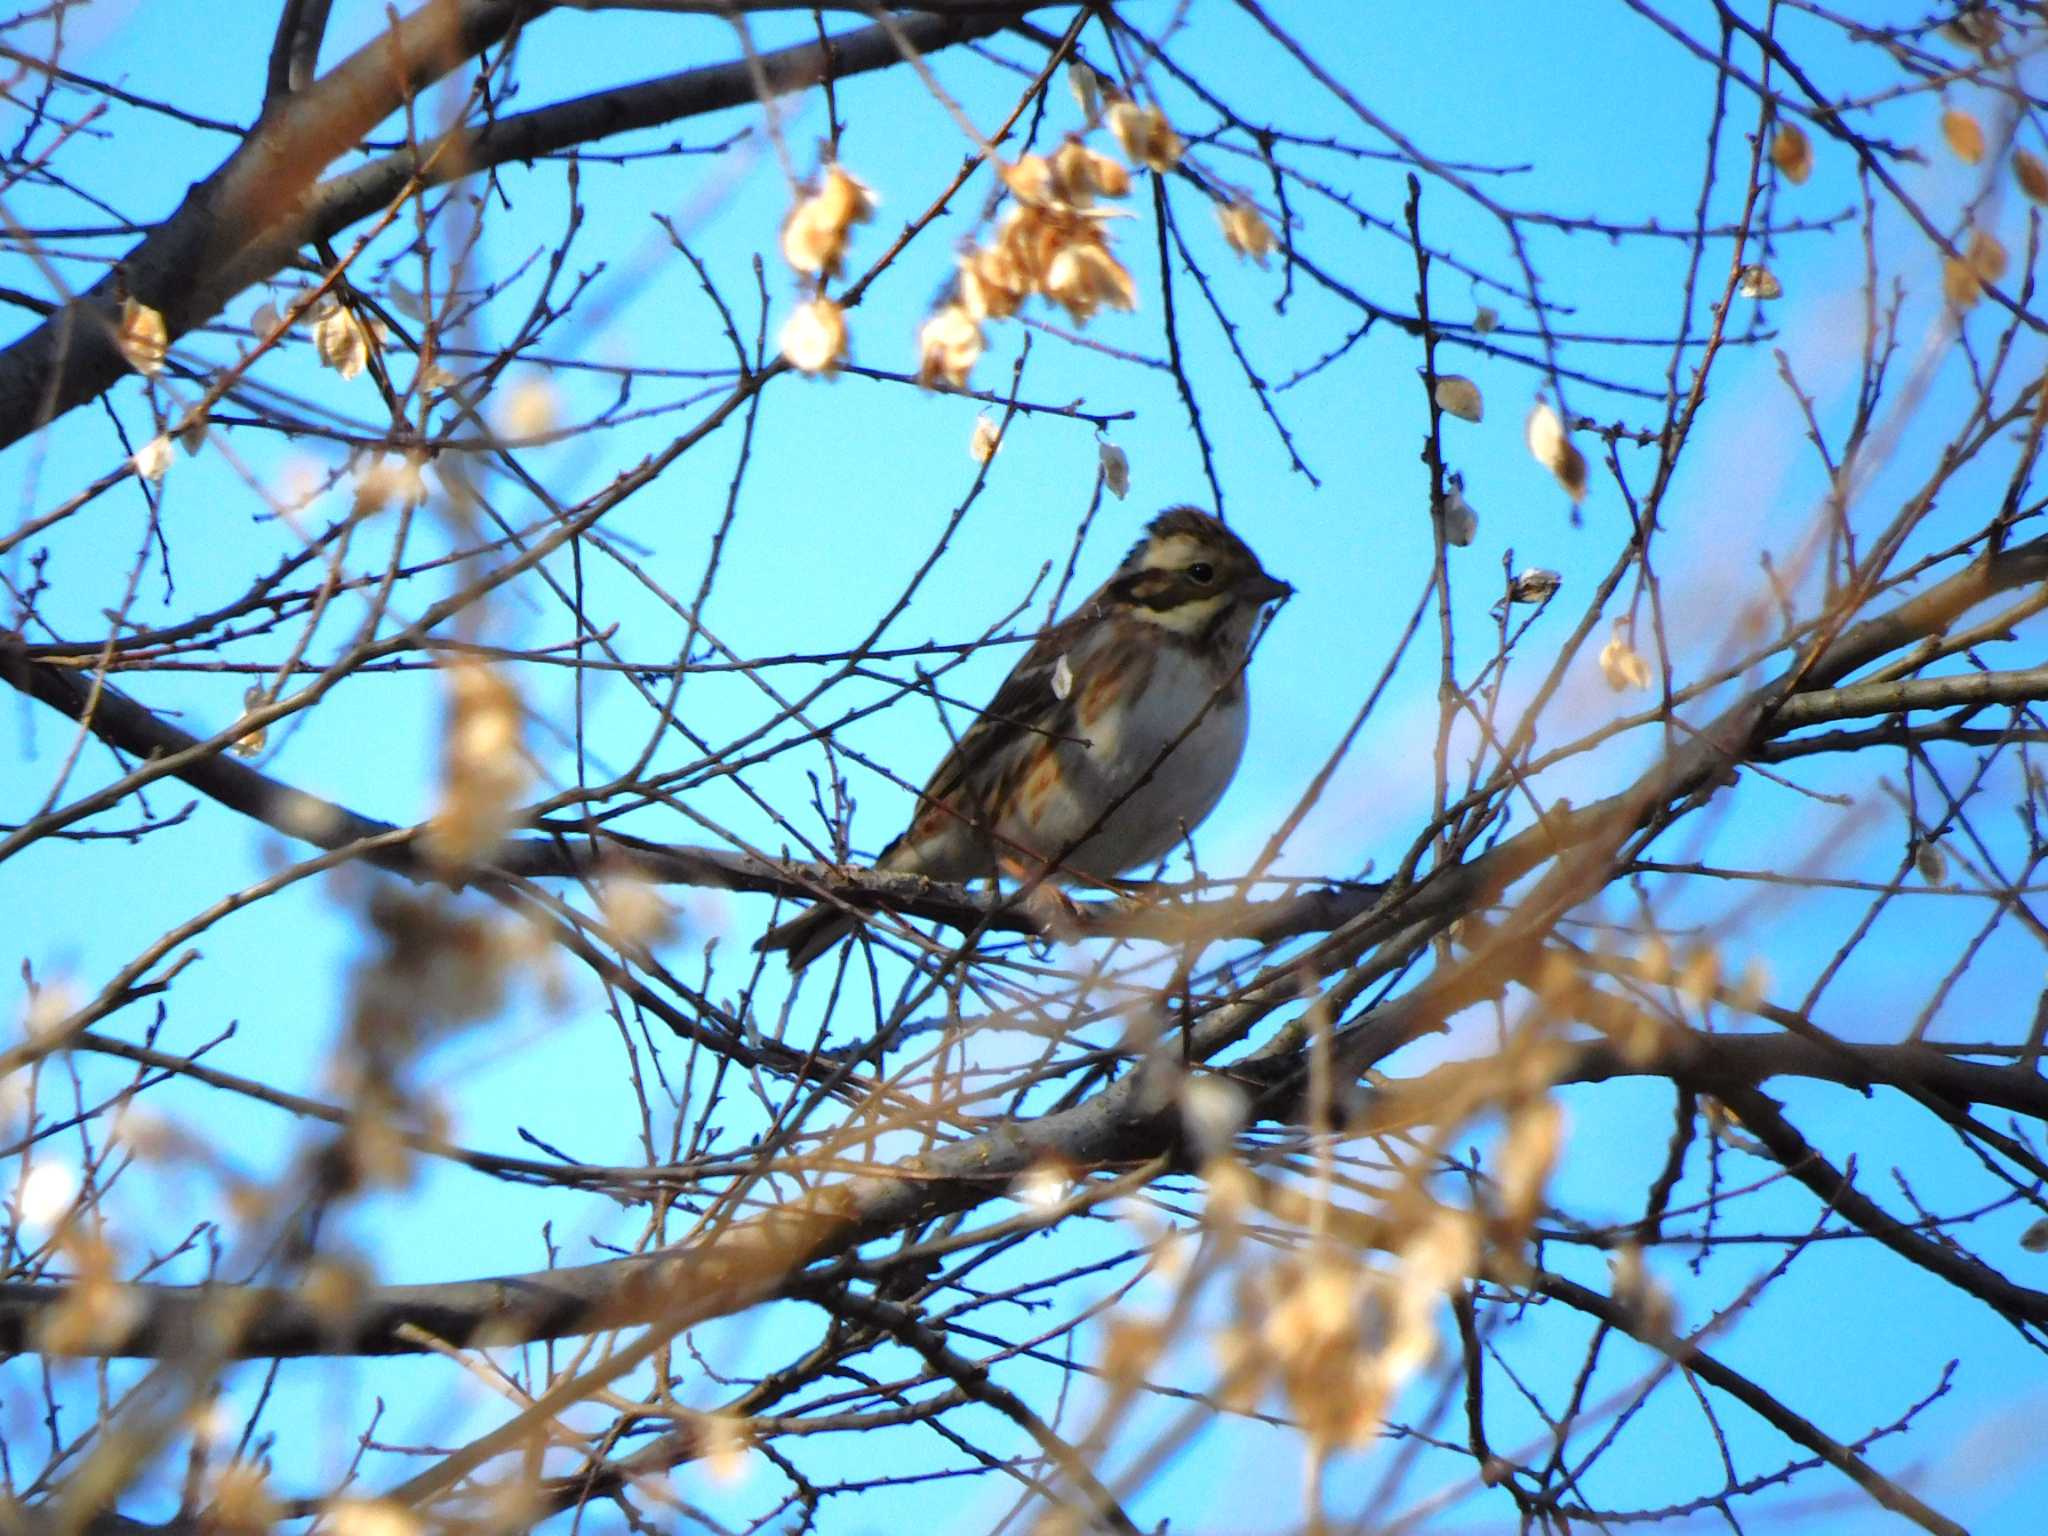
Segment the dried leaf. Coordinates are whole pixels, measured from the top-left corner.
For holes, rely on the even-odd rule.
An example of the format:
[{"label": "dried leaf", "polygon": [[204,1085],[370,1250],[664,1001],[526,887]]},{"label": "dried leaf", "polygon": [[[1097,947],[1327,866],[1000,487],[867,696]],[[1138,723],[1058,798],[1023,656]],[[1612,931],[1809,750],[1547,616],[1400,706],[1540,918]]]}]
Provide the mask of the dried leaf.
[{"label": "dried leaf", "polygon": [[1089,240],[1076,240],[1062,246],[1046,267],[1043,288],[1045,296],[1066,308],[1076,323],[1085,325],[1099,307],[1105,305],[1125,312],[1136,308],[1136,285],[1130,274],[1103,245]]},{"label": "dried leaf", "polygon": [[499,429],[502,436],[513,439],[541,438],[553,430],[559,419],[559,399],[553,385],[542,377],[530,377],[519,382],[505,397],[498,413]]},{"label": "dried leaf", "polygon": [[599,910],[614,936],[629,944],[649,947],[669,941],[675,933],[675,913],[673,907],[648,879],[631,872],[607,876],[600,885],[598,894]]},{"label": "dried leaf", "polygon": [[1675,1323],[1676,1309],[1670,1293],[1648,1271],[1639,1248],[1631,1244],[1610,1258],[1610,1287],[1614,1300],[1629,1308],[1639,1320],[1641,1334],[1653,1336],[1667,1334]]},{"label": "dried leaf", "polygon": [[1115,1316],[1105,1326],[1099,1364],[1102,1374],[1123,1392],[1134,1393],[1142,1386],[1146,1375],[1162,1355],[1170,1339],[1168,1329],[1158,1322]]},{"label": "dried leaf", "polygon": [[1440,409],[1468,422],[1477,423],[1483,419],[1483,399],[1477,386],[1468,378],[1457,375],[1440,375],[1437,379],[1434,391],[1435,402]]},{"label": "dried leaf", "polygon": [[1473,331],[1482,336],[1492,333],[1498,326],[1500,318],[1497,310],[1487,306],[1481,306],[1476,310],[1472,324]]},{"label": "dried leaf", "polygon": [[1773,139],[1771,150],[1772,162],[1786,179],[1796,185],[1805,183],[1809,178],[1813,164],[1811,144],[1805,132],[1795,124],[1786,123],[1780,125]]},{"label": "dried leaf", "polygon": [[44,1158],[37,1161],[17,1182],[14,1193],[16,1207],[23,1222],[34,1227],[47,1228],[54,1226],[69,1212],[81,1186],[79,1174],[70,1163],[53,1158]]},{"label": "dried leaf", "polygon": [[1010,1196],[1031,1211],[1042,1215],[1057,1211],[1067,1197],[1071,1184],[1069,1172],[1057,1162],[1039,1162],[1022,1175],[1011,1185]]},{"label": "dried leaf", "polygon": [[338,1500],[327,1505],[323,1511],[328,1528],[336,1536],[420,1536],[425,1527],[411,1509],[397,1502],[382,1500]]},{"label": "dried leaf", "polygon": [[1216,204],[1217,215],[1227,242],[1240,256],[1249,256],[1261,267],[1265,266],[1267,256],[1277,248],[1277,238],[1257,207],[1241,196],[1226,204]]},{"label": "dried leaf", "polygon": [[1782,286],[1777,278],[1765,267],[1759,264],[1746,265],[1738,274],[1737,291],[1742,297],[1758,301],[1772,301],[1782,296]]},{"label": "dried leaf", "polygon": [[350,309],[337,304],[328,307],[313,326],[313,338],[317,356],[322,364],[336,371],[345,380],[351,380],[366,369],[373,337]]},{"label": "dried leaf", "polygon": [[2041,1218],[2032,1223],[2021,1236],[2020,1245],[2023,1250],[2032,1253],[2048,1252],[2048,1218]]},{"label": "dried leaf", "polygon": [[1170,171],[1178,162],[1185,146],[1157,107],[1139,105],[1127,99],[1119,99],[1106,109],[1105,121],[1129,159],[1156,172]]},{"label": "dried leaf", "polygon": [[752,1468],[753,1435],[748,1421],[727,1411],[704,1415],[699,1425],[705,1465],[716,1482],[729,1485],[742,1481]]},{"label": "dried leaf", "polygon": [[1087,155],[1086,168],[1088,181],[1098,193],[1106,197],[1121,198],[1129,195],[1132,184],[1130,170],[1113,157],[1090,149]]},{"label": "dried leaf", "polygon": [[972,368],[984,350],[984,336],[975,318],[962,304],[949,304],[926,321],[919,334],[920,362],[918,381],[921,387],[930,388],[943,384],[956,389],[965,388]]},{"label": "dried leaf", "polygon": [[1525,426],[1525,437],[1531,453],[1554,477],[1575,503],[1583,501],[1587,491],[1588,468],[1583,455],[1569,439],[1561,418],[1547,401],[1539,401],[1530,413]]},{"label": "dried leaf", "polygon": [[265,1473],[261,1467],[248,1461],[235,1461],[220,1470],[212,1490],[212,1501],[204,1512],[202,1526],[213,1536],[267,1536],[282,1512],[266,1486]]},{"label": "dried leaf", "polygon": [[1701,1007],[1716,993],[1720,982],[1721,966],[1719,953],[1710,946],[1695,951],[1689,958],[1677,977],[1674,984],[1678,992],[1696,1008]]},{"label": "dried leaf", "polygon": [[1188,1140],[1199,1161],[1204,1163],[1229,1154],[1233,1149],[1235,1137],[1246,1121],[1250,1103],[1243,1090],[1220,1073],[1205,1072],[1188,1079],[1181,1092],[1181,1112]]},{"label": "dried leaf", "polygon": [[1513,1115],[1498,1157],[1498,1176],[1503,1217],[1512,1231],[1524,1232],[1540,1210],[1545,1189],[1563,1138],[1563,1115],[1554,1101],[1544,1096],[1524,1106]]},{"label": "dried leaf", "polygon": [[1457,547],[1468,547],[1476,536],[1477,514],[1464,497],[1462,475],[1454,472],[1448,478],[1440,510],[1444,536],[1447,543]]},{"label": "dried leaf", "polygon": [[1938,839],[1930,837],[1918,840],[1914,850],[1914,864],[1924,882],[1931,886],[1941,886],[1947,882],[1949,872],[1947,856]]},{"label": "dried leaf", "polygon": [[992,460],[1000,445],[1002,434],[1000,429],[990,417],[984,414],[977,417],[971,435],[969,449],[971,457],[978,463],[986,464]]},{"label": "dried leaf", "polygon": [[1756,1012],[1767,998],[1770,980],[1768,968],[1760,958],[1752,957],[1747,962],[1729,998],[1729,1006],[1743,1012]]},{"label": "dried leaf", "polygon": [[1129,488],[1129,464],[1125,452],[1119,447],[1105,439],[1100,442],[1098,449],[1101,473],[1105,488],[1120,501],[1127,496]]},{"label": "dried leaf", "polygon": [[1012,194],[1024,203],[1037,205],[1066,200],[1061,194],[1060,182],[1051,162],[1043,155],[1027,154],[1011,165],[1001,167],[1001,175]]},{"label": "dried leaf", "polygon": [[2014,152],[2012,164],[2015,176],[2024,194],[2035,203],[2048,203],[2048,168],[2039,157],[2023,148]]},{"label": "dried leaf", "polygon": [[801,198],[783,225],[781,247],[785,261],[800,274],[829,277],[839,274],[851,226],[870,218],[878,201],[871,189],[834,162],[826,168],[821,184]]},{"label": "dried leaf", "polygon": [[1093,128],[1101,119],[1101,91],[1100,78],[1092,67],[1077,61],[1069,65],[1066,72],[1069,88],[1088,126]]},{"label": "dried leaf", "polygon": [[1019,197],[1030,203],[1065,205],[1068,212],[1092,208],[1097,194],[1113,198],[1128,196],[1132,185],[1129,170],[1114,157],[1092,149],[1072,135],[1048,161],[1036,156],[1028,156],[1004,175]]},{"label": "dried leaf", "polygon": [[977,248],[961,258],[959,266],[958,302],[948,308],[962,311],[970,322],[1013,316],[1031,289],[1030,278],[1002,248]]},{"label": "dried leaf", "polygon": [[1943,292],[1948,304],[1958,312],[1966,311],[1974,306],[1982,296],[1982,281],[1979,275],[1967,261],[1954,258],[1944,260],[1942,282]]},{"label": "dried leaf", "polygon": [[843,312],[838,304],[829,298],[818,297],[799,305],[786,321],[779,338],[782,356],[796,369],[810,375],[833,375],[844,361],[848,338]]},{"label": "dried leaf", "polygon": [[1963,110],[1951,108],[1941,114],[1941,130],[1950,150],[1966,164],[1975,165],[1982,161],[1986,147],[1983,130],[1975,116]]},{"label": "dried leaf", "polygon": [[1646,689],[1651,686],[1652,676],[1648,662],[1633,648],[1628,620],[1617,618],[1609,640],[1600,652],[1598,660],[1603,675],[1611,688],[1618,692],[1631,688]]},{"label": "dried leaf", "polygon": [[1965,259],[1984,284],[1994,284],[2004,276],[2008,266],[2008,255],[2002,243],[1986,230],[1977,229],[1972,232],[1965,251]]},{"label": "dried leaf", "polygon": [[[259,726],[231,742],[230,750],[241,757],[254,757],[261,753],[266,743],[267,726]],[[245,713],[267,705],[272,701],[267,691],[261,684],[253,684],[245,689],[244,700]]]},{"label": "dried leaf", "polygon": [[153,377],[161,372],[167,354],[168,340],[166,322],[160,312],[130,297],[123,301],[116,337],[117,345],[129,365],[142,374]]},{"label": "dried leaf", "polygon": [[523,740],[525,711],[516,689],[501,671],[474,657],[461,656],[444,663],[443,674],[447,697],[440,804],[426,831],[426,851],[442,868],[463,868],[496,849],[511,826],[516,805],[531,776]]},{"label": "dried leaf", "polygon": [[1567,440],[1563,443],[1558,461],[1553,467],[1558,482],[1575,504],[1584,501],[1588,484],[1588,463],[1579,449]]},{"label": "dried leaf", "polygon": [[352,512],[357,517],[370,516],[395,501],[406,506],[417,505],[425,499],[426,488],[421,469],[422,460],[411,454],[387,458],[380,455],[364,464],[354,477]]},{"label": "dried leaf", "polygon": [[154,483],[161,483],[172,460],[171,441],[167,435],[157,435],[131,456],[131,463],[136,474]]}]

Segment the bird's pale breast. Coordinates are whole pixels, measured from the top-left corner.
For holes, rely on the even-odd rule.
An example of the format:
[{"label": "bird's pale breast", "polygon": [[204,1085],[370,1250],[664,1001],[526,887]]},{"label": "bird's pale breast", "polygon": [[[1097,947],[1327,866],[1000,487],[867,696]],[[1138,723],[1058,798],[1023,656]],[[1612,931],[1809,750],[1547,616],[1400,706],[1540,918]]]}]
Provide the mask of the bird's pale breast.
[{"label": "bird's pale breast", "polygon": [[[1061,771],[1030,782],[1001,827],[1001,835],[1051,858],[1088,838],[1065,858],[1066,869],[1085,876],[1109,877],[1152,864],[1170,852],[1212,809],[1234,774],[1243,752],[1247,729],[1246,695],[1241,685],[1218,697],[1218,679],[1212,668],[1185,647],[1167,645],[1153,654],[1151,672],[1140,687],[1109,690],[1092,699],[1085,689],[1076,701],[1076,733],[1086,741],[1058,744]],[[1123,797],[1098,832],[1088,835],[1103,809]]]}]

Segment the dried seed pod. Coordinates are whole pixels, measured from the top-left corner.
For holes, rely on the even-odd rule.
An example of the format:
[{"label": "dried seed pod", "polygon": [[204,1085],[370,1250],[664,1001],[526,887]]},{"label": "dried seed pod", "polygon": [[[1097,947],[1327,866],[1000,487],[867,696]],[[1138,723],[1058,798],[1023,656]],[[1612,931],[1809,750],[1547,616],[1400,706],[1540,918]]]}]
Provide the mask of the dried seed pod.
[{"label": "dried seed pod", "polygon": [[1943,112],[1940,119],[1942,133],[1952,153],[1967,164],[1974,165],[1981,162],[1985,153],[1986,143],[1982,127],[1975,116],[1963,110],[1951,108]]},{"label": "dried seed pod", "polygon": [[1741,297],[1766,302],[1782,297],[1782,286],[1774,274],[1766,267],[1760,264],[1753,264],[1743,267],[1738,275],[1737,290]]},{"label": "dried seed pod", "polygon": [[160,373],[167,355],[168,339],[165,317],[157,310],[130,297],[123,301],[116,333],[116,343],[124,358],[136,371],[152,378]]},{"label": "dried seed pod", "polygon": [[2016,179],[2025,195],[2035,203],[2048,203],[2048,168],[2039,157],[2027,150],[2021,149],[2014,152],[2012,164]]},{"label": "dried seed pod", "polygon": [[798,306],[786,321],[779,338],[782,355],[796,369],[810,375],[835,374],[845,357],[848,335],[842,308],[830,298],[818,297]]},{"label": "dried seed pod", "polygon": [[1652,684],[1652,673],[1647,660],[1633,648],[1630,623],[1625,619],[1616,619],[1610,638],[1599,654],[1599,666],[1609,686],[1617,692],[1632,688],[1647,689]]},{"label": "dried seed pod", "polygon": [[1477,423],[1483,419],[1483,399],[1477,386],[1468,378],[1457,375],[1438,375],[1433,395],[1439,408],[1465,421]]},{"label": "dried seed pod", "polygon": [[1255,205],[1241,197],[1226,204],[1217,204],[1217,215],[1227,242],[1240,256],[1249,256],[1263,268],[1269,254],[1277,248],[1277,237]]},{"label": "dried seed pod", "polygon": [[962,304],[948,304],[926,321],[919,334],[920,363],[918,381],[923,388],[932,388],[942,384],[955,389],[965,388],[972,368],[982,354],[985,345],[982,331],[974,316]]},{"label": "dried seed pod", "polygon": [[1100,470],[1105,488],[1120,501],[1127,496],[1129,488],[1129,465],[1127,456],[1121,448],[1106,440],[1099,442],[1099,456]]},{"label": "dried seed pod", "polygon": [[1771,149],[1772,162],[1786,179],[1796,185],[1805,183],[1811,174],[1813,163],[1811,143],[1803,130],[1794,123],[1780,124],[1773,138]]},{"label": "dried seed pod", "polygon": [[1587,491],[1588,469],[1584,456],[1571,441],[1556,410],[1545,401],[1539,401],[1530,413],[1525,426],[1525,437],[1531,453],[1554,477],[1575,503],[1583,501]]}]

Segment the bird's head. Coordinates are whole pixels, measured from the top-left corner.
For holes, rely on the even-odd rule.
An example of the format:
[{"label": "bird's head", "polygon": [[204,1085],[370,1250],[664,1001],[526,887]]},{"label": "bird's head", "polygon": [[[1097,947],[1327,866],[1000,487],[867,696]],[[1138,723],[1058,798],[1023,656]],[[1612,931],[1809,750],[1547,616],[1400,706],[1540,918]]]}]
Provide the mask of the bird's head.
[{"label": "bird's head", "polygon": [[1243,632],[1264,605],[1292,595],[1291,585],[1268,574],[1252,550],[1218,518],[1191,507],[1175,507],[1153,520],[1108,586],[1108,597],[1136,618],[1190,638],[1214,633],[1234,618],[1241,622],[1228,627]]}]

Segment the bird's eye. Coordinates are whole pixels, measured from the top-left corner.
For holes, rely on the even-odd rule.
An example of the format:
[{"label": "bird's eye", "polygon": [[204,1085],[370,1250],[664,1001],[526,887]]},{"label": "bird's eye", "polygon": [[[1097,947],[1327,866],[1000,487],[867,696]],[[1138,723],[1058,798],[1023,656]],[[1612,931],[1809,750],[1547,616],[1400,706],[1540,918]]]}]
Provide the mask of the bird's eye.
[{"label": "bird's eye", "polygon": [[1209,585],[1215,578],[1215,569],[1210,562],[1196,562],[1187,567],[1187,576],[1198,584]]}]

